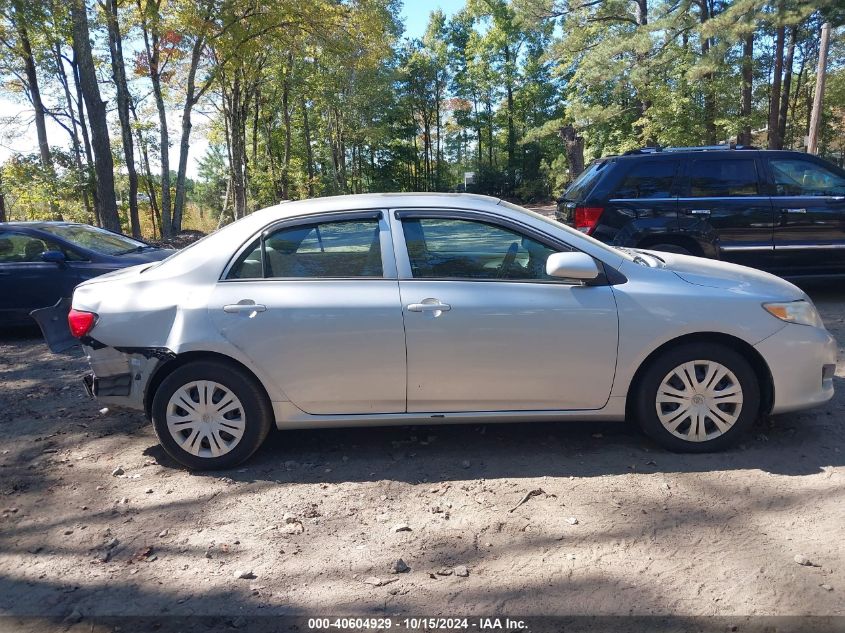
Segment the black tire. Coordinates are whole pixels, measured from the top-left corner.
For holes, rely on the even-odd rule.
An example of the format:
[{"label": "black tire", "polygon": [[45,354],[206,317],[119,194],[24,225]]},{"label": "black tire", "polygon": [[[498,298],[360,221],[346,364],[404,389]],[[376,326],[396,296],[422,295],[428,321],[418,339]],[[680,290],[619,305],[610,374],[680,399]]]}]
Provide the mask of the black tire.
[{"label": "black tire", "polygon": [[673,243],[659,243],[657,244],[640,247],[645,250],[649,250],[686,255],[694,255],[696,254],[684,247]]},{"label": "black tire", "polygon": [[[649,363],[635,387],[634,413],[639,424],[644,432],[662,446],[674,452],[701,453],[722,450],[734,444],[751,426],[759,415],[761,390],[758,377],[749,362],[740,354],[721,344],[699,343],[688,343],[667,351]],[[684,440],[662,425],[658,415],[657,395],[663,381],[674,369],[689,361],[713,361],[722,365],[733,373],[742,391],[742,405],[732,405],[739,408],[738,417],[731,427],[720,435],[701,441]],[[692,424],[691,420],[677,428],[683,435]],[[707,427],[713,432],[717,428],[711,419],[705,418]],[[737,414],[734,407],[732,413]]]},{"label": "black tire", "polygon": [[[202,360],[188,363],[176,369],[161,382],[152,399],[151,416],[155,431],[161,445],[170,457],[192,470],[214,470],[230,468],[246,460],[258,449],[270,431],[273,420],[272,408],[268,398],[262,387],[252,375],[235,365],[220,360]],[[214,381],[227,389],[239,399],[243,409],[244,429],[240,439],[230,451],[216,457],[210,456],[206,457],[195,455],[181,447],[170,433],[166,417],[168,404],[175,391],[194,381]]]}]

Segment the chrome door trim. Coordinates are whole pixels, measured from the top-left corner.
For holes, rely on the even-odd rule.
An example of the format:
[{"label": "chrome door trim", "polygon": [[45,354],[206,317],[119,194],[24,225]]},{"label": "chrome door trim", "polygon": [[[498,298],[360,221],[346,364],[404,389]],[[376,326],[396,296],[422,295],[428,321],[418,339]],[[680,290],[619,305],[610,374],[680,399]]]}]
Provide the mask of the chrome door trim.
[{"label": "chrome door trim", "polygon": [[787,245],[775,244],[775,251],[786,250],[814,250],[845,249],[845,243],[834,243],[830,244],[785,244]]},{"label": "chrome door trim", "polygon": [[770,251],[774,250],[774,245],[751,245],[747,246],[739,245],[727,245],[725,246],[721,246],[720,250],[725,252],[746,251]]}]

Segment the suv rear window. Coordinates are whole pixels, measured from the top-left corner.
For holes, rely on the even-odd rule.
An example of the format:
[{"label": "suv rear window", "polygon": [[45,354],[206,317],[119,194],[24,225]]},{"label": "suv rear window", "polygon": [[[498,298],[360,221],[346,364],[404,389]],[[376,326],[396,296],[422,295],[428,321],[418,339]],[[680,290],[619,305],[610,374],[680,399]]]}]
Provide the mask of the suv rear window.
[{"label": "suv rear window", "polygon": [[626,199],[653,198],[668,198],[672,196],[672,188],[679,161],[655,160],[643,160],[636,163],[630,168],[623,181],[613,194],[613,198]]},{"label": "suv rear window", "polygon": [[758,181],[755,163],[754,159],[721,159],[719,160],[696,160],[691,163],[689,181],[691,197],[719,197],[752,196],[758,195]]},{"label": "suv rear window", "polygon": [[607,165],[607,161],[594,161],[584,172],[583,171],[564,192],[563,197],[568,200],[577,201],[583,200],[596,184],[603,169]]}]

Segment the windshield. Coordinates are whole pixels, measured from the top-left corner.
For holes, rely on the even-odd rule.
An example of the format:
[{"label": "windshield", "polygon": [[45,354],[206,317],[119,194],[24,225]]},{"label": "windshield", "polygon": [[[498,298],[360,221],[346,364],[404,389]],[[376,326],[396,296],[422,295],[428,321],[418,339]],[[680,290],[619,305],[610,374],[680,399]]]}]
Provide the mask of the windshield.
[{"label": "windshield", "polygon": [[45,226],[41,229],[62,238],[72,243],[95,252],[106,255],[118,255],[140,250],[148,247],[148,245],[140,241],[103,229],[87,225],[55,225]]},{"label": "windshield", "polygon": [[498,204],[507,208],[527,214],[542,221],[558,230],[562,230],[575,236],[580,240],[585,240],[611,254],[622,257],[630,261],[634,261],[634,256],[630,253],[599,241],[594,238],[539,213],[501,199]]}]

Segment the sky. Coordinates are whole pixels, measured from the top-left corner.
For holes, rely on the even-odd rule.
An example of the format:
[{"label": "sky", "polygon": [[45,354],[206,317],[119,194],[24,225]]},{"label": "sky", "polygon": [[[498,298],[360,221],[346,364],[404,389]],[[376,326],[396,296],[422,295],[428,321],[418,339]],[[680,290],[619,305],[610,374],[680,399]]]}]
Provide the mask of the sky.
[{"label": "sky", "polygon": [[448,19],[455,13],[462,9],[465,4],[465,0],[441,0],[432,2],[409,0],[405,0],[403,6],[401,15],[406,28],[405,35],[410,38],[418,38],[423,36],[428,22],[429,16],[431,12],[438,9],[442,10]]},{"label": "sky", "polygon": [[[20,95],[14,96],[0,93],[0,165],[14,153],[30,154],[38,151],[36,133],[30,104]],[[424,1],[406,0],[402,6],[401,16],[406,28],[405,37],[418,38],[423,36],[432,10],[441,9],[448,18],[465,6],[465,0],[437,0],[429,2]],[[202,134],[202,127],[198,126],[194,128],[188,163],[188,176],[194,178],[197,174],[197,162],[203,155],[208,145]],[[48,140],[51,145],[67,149],[70,143],[67,133],[48,117],[47,122]],[[173,111],[169,127],[174,136],[171,152],[171,164],[175,165],[178,161],[178,114]],[[112,130],[114,139],[118,138],[116,122]]]}]

